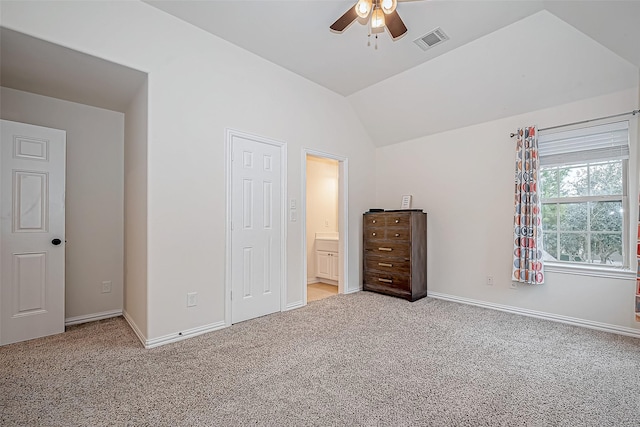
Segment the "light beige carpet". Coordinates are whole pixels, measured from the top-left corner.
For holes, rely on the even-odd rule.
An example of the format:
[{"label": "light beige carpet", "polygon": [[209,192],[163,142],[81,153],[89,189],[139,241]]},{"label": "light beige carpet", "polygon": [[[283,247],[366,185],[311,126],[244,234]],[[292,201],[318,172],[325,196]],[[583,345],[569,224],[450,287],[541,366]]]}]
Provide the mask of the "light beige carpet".
[{"label": "light beige carpet", "polygon": [[69,328],[67,333],[0,348],[0,426],[15,426],[505,426],[640,426],[640,340],[566,325],[427,298],[414,302],[362,292],[324,299],[297,310],[262,317],[184,341],[149,350],[143,349],[122,317]]}]

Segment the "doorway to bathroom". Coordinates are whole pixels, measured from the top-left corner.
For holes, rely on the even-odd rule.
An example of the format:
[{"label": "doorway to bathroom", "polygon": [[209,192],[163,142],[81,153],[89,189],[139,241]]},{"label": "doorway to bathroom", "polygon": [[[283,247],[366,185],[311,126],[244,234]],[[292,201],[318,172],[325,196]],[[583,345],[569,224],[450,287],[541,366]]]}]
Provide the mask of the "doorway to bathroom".
[{"label": "doorway to bathroom", "polygon": [[305,277],[306,282],[304,299],[306,303],[345,293],[345,269],[346,217],[346,159],[324,153],[314,152],[308,150],[304,152],[305,224],[305,258],[306,262]]}]

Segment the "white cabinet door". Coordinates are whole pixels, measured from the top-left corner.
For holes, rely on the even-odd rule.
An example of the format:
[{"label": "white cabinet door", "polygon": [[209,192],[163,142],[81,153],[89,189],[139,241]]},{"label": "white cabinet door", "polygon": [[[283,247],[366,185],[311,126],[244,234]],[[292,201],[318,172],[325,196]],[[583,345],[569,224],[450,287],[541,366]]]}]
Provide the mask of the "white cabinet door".
[{"label": "white cabinet door", "polygon": [[0,168],[0,249],[1,253],[0,298],[0,345],[7,344],[64,332],[64,305],[65,297],[64,276],[65,254],[64,242],[65,226],[65,165],[66,135],[65,131],[2,120],[0,124],[1,131]]},{"label": "white cabinet door", "polygon": [[330,275],[329,279],[336,281],[340,280],[339,279],[339,260],[338,253],[330,253]]},{"label": "white cabinet door", "polygon": [[316,251],[316,277],[337,281],[339,280],[339,260],[338,253],[334,252],[320,251]]},{"label": "white cabinet door", "polygon": [[316,269],[317,267],[316,276],[322,278],[331,279],[331,253],[323,251],[316,251]]}]

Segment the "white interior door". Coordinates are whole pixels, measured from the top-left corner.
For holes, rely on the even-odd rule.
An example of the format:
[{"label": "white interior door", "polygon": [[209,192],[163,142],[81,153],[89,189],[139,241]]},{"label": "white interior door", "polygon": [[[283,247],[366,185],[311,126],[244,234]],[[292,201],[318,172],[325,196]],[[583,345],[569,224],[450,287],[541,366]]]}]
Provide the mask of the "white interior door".
[{"label": "white interior door", "polygon": [[1,253],[0,290],[0,345],[7,344],[64,332],[64,286],[65,166],[66,132],[59,130],[2,120],[0,124],[1,132],[0,169],[0,249]]},{"label": "white interior door", "polygon": [[230,142],[232,156],[231,179],[231,205],[232,233],[231,244],[231,321],[235,323],[279,311],[281,307],[281,290],[283,277],[282,264],[282,248],[284,243],[282,237],[283,166],[281,148],[271,144],[233,135]]}]

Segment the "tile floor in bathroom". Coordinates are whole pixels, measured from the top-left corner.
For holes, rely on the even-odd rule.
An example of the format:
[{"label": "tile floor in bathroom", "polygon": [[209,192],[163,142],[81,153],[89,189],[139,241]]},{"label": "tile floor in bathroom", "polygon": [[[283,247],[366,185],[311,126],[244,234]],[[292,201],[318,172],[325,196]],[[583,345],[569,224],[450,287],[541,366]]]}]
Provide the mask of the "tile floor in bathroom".
[{"label": "tile floor in bathroom", "polygon": [[338,291],[338,287],[334,285],[324,283],[316,283],[307,285],[307,302],[314,301],[337,295]]}]

